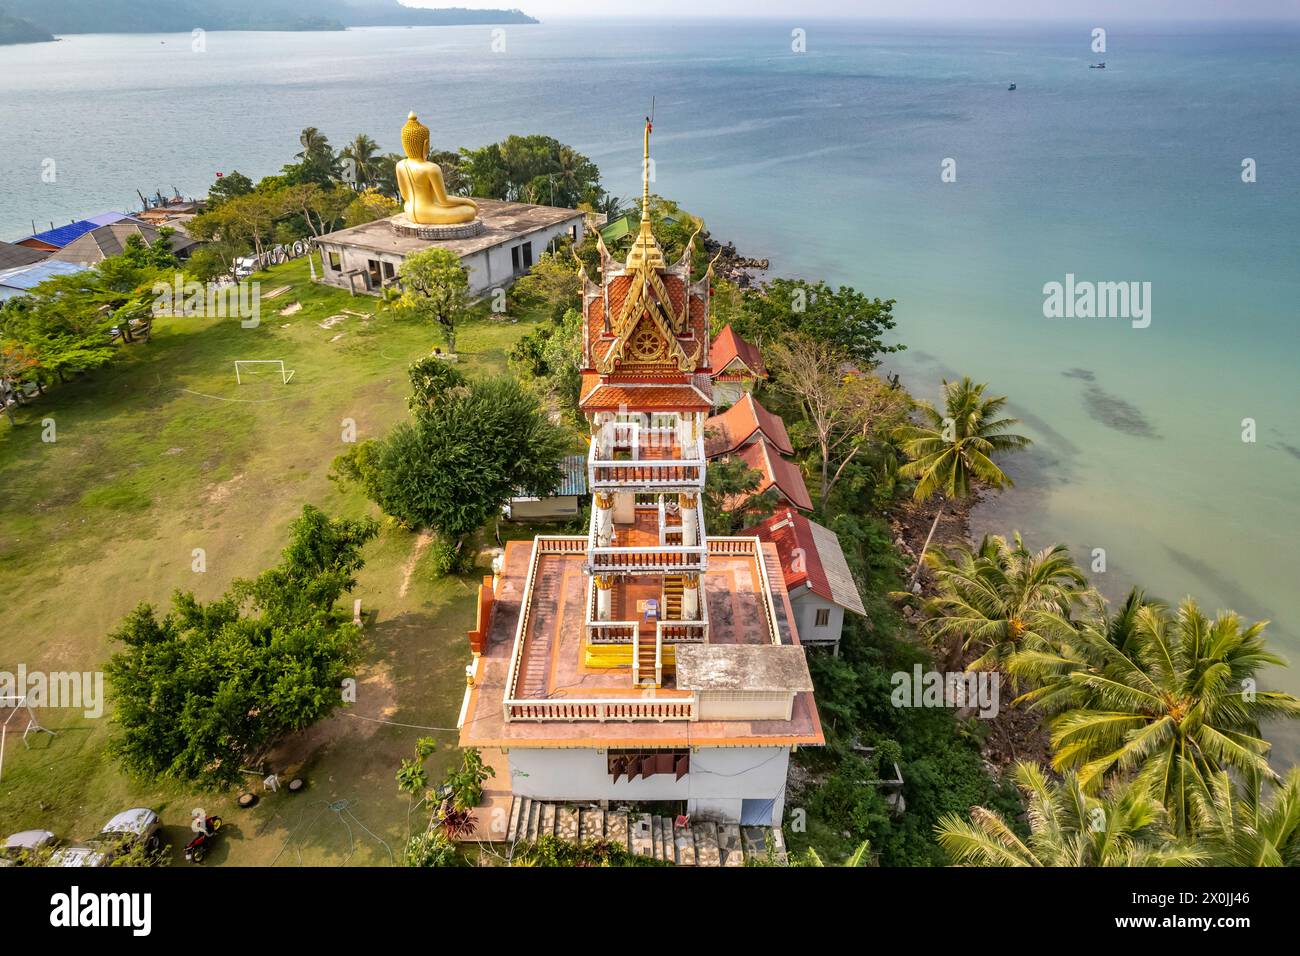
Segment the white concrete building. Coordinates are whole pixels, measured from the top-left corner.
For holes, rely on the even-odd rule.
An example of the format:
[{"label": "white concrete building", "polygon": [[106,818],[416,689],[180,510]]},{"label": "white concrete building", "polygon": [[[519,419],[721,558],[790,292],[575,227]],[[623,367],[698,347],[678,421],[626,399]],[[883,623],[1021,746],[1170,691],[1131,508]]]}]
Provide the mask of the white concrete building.
[{"label": "white concrete building", "polygon": [[438,227],[452,236],[428,240],[394,230],[391,219],[383,219],[329,233],[315,240],[321,253],[322,268],[317,281],[359,293],[379,295],[385,287],[396,282],[398,268],[410,253],[438,246],[455,252],[468,272],[471,296],[479,297],[497,288],[505,288],[528,271],[553,242],[566,238],[580,243],[585,229],[584,213],[571,209],[480,199],[477,219],[460,227]]},{"label": "white concrete building", "polygon": [[780,557],[782,572],[794,612],[795,621],[802,643],[808,646],[830,646],[837,654],[846,611],[865,616],[865,609],[837,536],[832,531],[791,509],[786,509],[757,525],[742,532],[774,545]]}]

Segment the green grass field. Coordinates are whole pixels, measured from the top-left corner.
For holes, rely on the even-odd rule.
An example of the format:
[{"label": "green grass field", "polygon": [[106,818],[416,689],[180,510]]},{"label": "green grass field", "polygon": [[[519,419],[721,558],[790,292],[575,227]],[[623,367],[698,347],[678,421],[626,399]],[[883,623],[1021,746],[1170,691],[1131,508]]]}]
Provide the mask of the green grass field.
[{"label": "green grass field", "polygon": [[[287,284],[292,290],[263,303],[260,326],[245,330],[236,319],[161,319],[149,344],[128,346],[113,366],[64,385],[17,413],[17,428],[0,423],[0,671],[98,671],[112,650],[107,635],[140,600],[164,607],[177,588],[213,599],[236,577],[250,577],[276,562],[290,522],[307,502],[339,516],[378,512],[354,489],[341,489],[327,478],[332,458],[344,451],[345,419],[355,420],[357,440],[380,436],[405,415],[406,367],[439,341],[433,328],[380,311],[378,301],[310,284],[305,260],[257,275],[263,293]],[[301,795],[266,794],[252,810],[237,810],[232,794],[213,795],[126,778],[104,751],[110,719],[86,719],[79,711],[44,709],[37,715],[58,736],[34,735],[29,751],[11,733],[0,781],[0,834],[41,826],[70,841],[92,835],[112,813],[131,806],[148,805],[160,811],[175,858],[187,839],[191,807],[220,813],[228,825],[209,860],[244,865],[385,864],[399,857],[406,831],[407,801],[397,794],[393,773],[426,732],[449,745],[429,766],[435,780],[451,760],[456,734],[374,722],[363,717],[426,727],[453,728],[462,697],[477,578],[434,578],[413,535],[384,524],[354,593],[372,616],[356,702],[349,710],[284,743],[271,768],[308,780]],[[507,351],[533,322],[477,319],[458,331],[459,360],[470,375],[505,371]],[[287,386],[269,365],[236,385],[235,359],[280,359],[294,374]],[[205,551],[206,572],[192,571],[194,549]],[[44,419],[54,420],[55,442],[42,442]],[[288,317],[277,313],[297,301],[303,308]],[[325,329],[320,324],[339,314],[344,320]]]}]

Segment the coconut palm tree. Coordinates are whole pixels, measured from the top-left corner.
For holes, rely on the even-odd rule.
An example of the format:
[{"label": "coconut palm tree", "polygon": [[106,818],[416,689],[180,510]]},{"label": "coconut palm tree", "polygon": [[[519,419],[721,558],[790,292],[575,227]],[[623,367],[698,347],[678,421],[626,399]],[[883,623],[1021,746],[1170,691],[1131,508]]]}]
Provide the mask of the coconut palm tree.
[{"label": "coconut palm tree", "polygon": [[1091,693],[1080,682],[1067,679],[1071,672],[1089,669],[1097,654],[1092,650],[1096,635],[1101,635],[1107,643],[1126,654],[1131,647],[1139,610],[1148,606],[1163,612],[1165,603],[1147,597],[1142,589],[1135,587],[1113,611],[1099,593],[1090,589],[1079,598],[1087,609],[1068,631],[1054,630],[1046,641],[1025,640],[1005,663],[1006,672],[1030,685],[1032,689],[1016,699],[1015,704],[1029,704],[1051,716],[1084,704],[1091,700]]},{"label": "coconut palm tree", "polygon": [[1022,646],[1054,648],[1054,641],[1073,632],[1069,614],[1086,592],[1088,582],[1063,546],[1057,545],[1031,553],[1016,532],[1010,542],[1002,536],[986,536],[975,551],[960,547],[953,558],[937,550],[924,558],[936,575],[939,593],[923,606],[927,617],[921,628],[932,640],[959,639],[963,648],[978,647],[984,651],[968,668],[1000,667]]},{"label": "coconut palm tree", "polygon": [[372,138],[365,134],[358,134],[352,141],[342,148],[339,154],[340,158],[351,165],[353,175],[351,185],[358,190],[363,189],[373,184],[379,175],[379,146]]},{"label": "coconut palm tree", "polygon": [[1236,771],[1249,781],[1278,778],[1266,762],[1270,744],[1261,736],[1260,721],[1273,717],[1300,717],[1300,701],[1288,694],[1257,690],[1256,676],[1261,666],[1286,664],[1282,658],[1268,651],[1263,638],[1264,621],[1246,627],[1236,613],[1224,612],[1211,621],[1189,597],[1173,616],[1159,605],[1145,604],[1134,609],[1132,629],[1117,644],[1105,629],[1086,623],[1077,629],[1068,652],[1080,660],[1053,680],[1045,699],[1073,703],[1049,723],[1056,769],[1076,769],[1082,785],[1095,790],[1106,775],[1133,769],[1168,806],[1178,832],[1188,831],[1194,790],[1208,788],[1211,776],[1224,769]]},{"label": "coconut palm tree", "polygon": [[1067,774],[1062,782],[1049,782],[1038,766],[1022,762],[1015,769],[1016,784],[1025,796],[1030,835],[1023,841],[1004,818],[985,807],[972,807],[969,821],[954,813],[943,816],[936,827],[937,840],[957,865],[1037,867],[1185,866],[1199,864],[1206,854],[1177,840],[1168,827],[1167,811],[1142,783],[1127,781],[1099,797],[1088,794],[1075,774]]},{"label": "coconut palm tree", "polygon": [[947,500],[968,498],[975,483],[998,489],[1012,485],[1012,481],[993,460],[993,454],[1023,448],[1032,443],[1027,437],[1007,432],[1020,421],[1001,417],[1007,397],[984,397],[985,384],[976,384],[966,376],[959,382],[943,381],[944,407],[942,412],[926,401],[918,404],[924,422],[902,426],[894,433],[910,461],[898,470],[903,477],[918,479],[913,498],[920,503],[939,493],[945,500],[937,510],[908,589],[914,589],[929,545]]},{"label": "coconut palm tree", "polygon": [[[842,866],[852,868],[873,866],[870,854],[870,840],[864,840],[846,859]],[[812,867],[825,867],[826,865],[820,854],[813,848],[809,847],[805,852],[801,865]]]},{"label": "coconut palm tree", "polygon": [[1208,852],[1212,863],[1223,866],[1261,867],[1300,866],[1300,768],[1292,768],[1267,803],[1262,802],[1257,788],[1246,786],[1244,799],[1237,799],[1232,782],[1226,770],[1215,773],[1193,791],[1193,823],[1198,841]]}]

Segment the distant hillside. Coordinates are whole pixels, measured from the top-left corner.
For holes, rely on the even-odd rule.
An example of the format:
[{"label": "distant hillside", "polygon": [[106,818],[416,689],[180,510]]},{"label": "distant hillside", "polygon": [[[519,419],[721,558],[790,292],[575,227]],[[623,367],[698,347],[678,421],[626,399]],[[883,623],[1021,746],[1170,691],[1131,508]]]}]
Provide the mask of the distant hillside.
[{"label": "distant hillside", "polygon": [[52,41],[54,38],[49,31],[38,26],[28,20],[16,17],[0,10],[0,45]]},{"label": "distant hillside", "polygon": [[[395,0],[328,0],[316,6],[338,16],[347,26],[463,25],[494,24],[529,24],[539,22],[518,9],[471,9],[459,7],[441,8],[428,8],[404,6]],[[332,13],[337,5],[346,8],[337,14]]]},{"label": "distant hillside", "polygon": [[0,0],[0,36],[10,19],[38,32],[36,39],[50,39],[49,34],[171,32],[189,32],[198,27],[208,30],[284,30],[288,31],[341,30],[348,26],[380,26],[533,23],[538,22],[517,10],[430,9],[406,7],[394,0],[315,0],[307,5],[295,0]]}]

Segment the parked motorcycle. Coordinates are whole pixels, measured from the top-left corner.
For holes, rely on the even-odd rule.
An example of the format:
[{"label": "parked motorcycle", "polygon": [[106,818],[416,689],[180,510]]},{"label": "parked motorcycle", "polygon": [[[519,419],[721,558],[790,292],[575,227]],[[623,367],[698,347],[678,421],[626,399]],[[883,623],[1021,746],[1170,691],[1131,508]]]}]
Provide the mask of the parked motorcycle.
[{"label": "parked motorcycle", "polygon": [[185,858],[188,862],[201,863],[222,824],[220,816],[208,816],[204,818],[201,829],[196,829],[196,835],[185,847]]}]

